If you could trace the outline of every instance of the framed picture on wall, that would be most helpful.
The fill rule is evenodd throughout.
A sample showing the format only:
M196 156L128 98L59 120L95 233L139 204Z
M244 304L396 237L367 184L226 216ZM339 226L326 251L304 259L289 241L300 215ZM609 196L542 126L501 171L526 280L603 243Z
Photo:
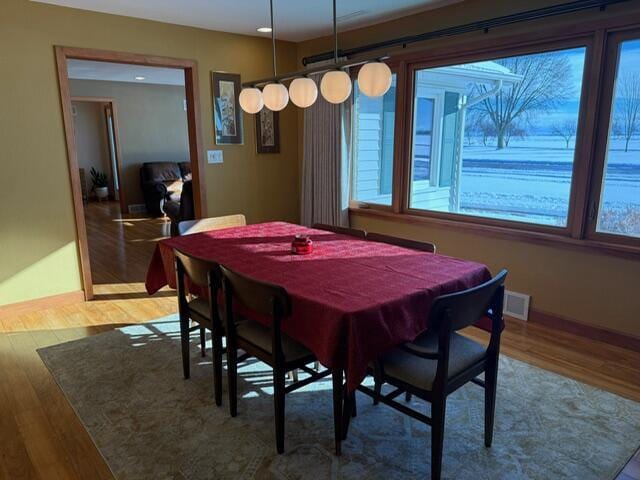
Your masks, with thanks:
M215 140L217 145L243 144L242 119L242 113L238 99L241 87L240 75L220 72L212 72L212 86Z
M257 153L279 153L280 146L279 131L279 112L273 112L265 107L255 116Z

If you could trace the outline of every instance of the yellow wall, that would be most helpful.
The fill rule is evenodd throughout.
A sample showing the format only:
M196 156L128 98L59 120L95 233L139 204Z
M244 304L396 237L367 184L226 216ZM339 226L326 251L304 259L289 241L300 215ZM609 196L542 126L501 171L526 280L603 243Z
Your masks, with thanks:
M532 295L532 308L588 324L640 337L640 261L623 259L603 254L580 252L557 247L536 245L522 241L506 240L453 230L433 225L413 224L352 214L352 223L356 228L435 242L440 252L485 263L495 272L502 268L510 269L507 288ZM371 27L344 33L340 37L340 46L346 48L383 40L512 13L519 8L534 8L560 2L541 1L515 2L511 0L466 0L463 7L459 4ZM458 42L470 42L475 39L494 38L498 44L500 36L543 28L559 22L557 18L495 30L487 35L480 33L423 44L413 49L436 48ZM593 11L562 17L564 23L581 22L606 16L640 12L640 1L633 1L608 8L606 12ZM331 38L325 38L298 44L299 59L307 55L323 52L331 48ZM302 153L302 139L300 134L299 148Z
M199 65L199 84L201 99L202 136L205 150L215 148L212 130L210 71L216 70L240 73L244 79L264 77L271 72L271 49L268 39L222 33L47 5L23 0L0 0L0 89L3 93L0 109L0 163L3 181L0 190L0 305L81 289L71 193L53 46L60 45L102 49L196 59ZM281 155L256 155L253 118L245 115L245 144L241 146L224 146L224 165L207 165L205 169L208 215L243 212L251 222L272 219L298 220L297 115L291 107L281 114ZM279 67L283 70L293 70L296 65L296 46L282 41L278 46Z

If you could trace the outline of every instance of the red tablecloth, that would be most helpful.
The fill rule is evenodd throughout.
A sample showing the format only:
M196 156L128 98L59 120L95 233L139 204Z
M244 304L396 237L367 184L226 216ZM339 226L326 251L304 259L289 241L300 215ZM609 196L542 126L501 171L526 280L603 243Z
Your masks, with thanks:
M271 222L171 238L158 242L147 273L146 288L151 295L167 284L175 289L174 248L202 258L210 259L248 276L284 286L292 299L292 316L283 322L283 330L311 350L326 367L345 369L348 390L353 391L365 376L369 362L401 343L412 340L427 327L429 307L437 296L473 287L490 279L490 271L482 264L360 239L282 222ZM314 242L314 253L304 256L290 254L290 245L295 234L309 234Z

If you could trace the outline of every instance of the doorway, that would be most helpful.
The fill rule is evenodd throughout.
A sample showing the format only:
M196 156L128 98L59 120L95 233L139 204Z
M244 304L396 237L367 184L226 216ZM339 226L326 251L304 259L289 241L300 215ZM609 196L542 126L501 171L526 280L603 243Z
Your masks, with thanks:
M94 97L71 97L78 163L83 203L87 203L96 192L91 190L92 172L107 172L107 196L100 199L105 198L119 203L121 213L127 214L127 204L124 188L121 180L122 176L122 151L120 143L116 100L112 98Z
M92 234L111 230L128 233L136 224L145 227L150 223L131 212L131 198L135 192L129 192L131 183L123 173L122 139L119 132L118 103L114 98L99 96L94 97L73 95L69 76L68 61L78 60L135 66L142 68L155 67L182 71L184 88L185 154L180 168L188 169L193 188L193 204L196 217L204 216L205 197L202 148L201 148L197 65L195 61L154 56L57 46L55 50L62 107L77 234L77 239L85 299L90 300L94 298L94 275L92 271L92 259L96 265L118 262L127 267L132 261L138 261L138 270L143 269L147 251L142 256L140 250L129 252L116 249L113 257L91 258L87 229L88 223ZM103 170L107 179L107 189L110 202L97 207L97 203L91 203L93 217L85 216L85 201L88 194L86 184L91 180L85 179L84 189L79 162L79 145L74 126L74 113L78 114L77 105L89 105L101 109L104 121L105 146L103 164ZM118 216L113 223L96 226L92 220L115 212ZM152 248L156 226L152 223L147 238L128 240L143 242L147 249ZM157 226L167 222L162 219L157 219ZM107 239L101 244L110 245L111 240ZM123 284L128 281L124 276L120 280Z

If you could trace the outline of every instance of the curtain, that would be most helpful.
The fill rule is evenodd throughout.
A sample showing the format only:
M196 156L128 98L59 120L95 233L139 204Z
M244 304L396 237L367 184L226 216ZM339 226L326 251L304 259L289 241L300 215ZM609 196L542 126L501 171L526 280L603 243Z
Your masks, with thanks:
M311 225L315 223L343 226L349 226L348 204L349 200L350 177L351 111L351 97L341 105L336 105L326 102L319 92L317 101L304 111L304 148L302 172L301 211L301 220L304 225ZM320 80L319 76L311 76L319 86Z

